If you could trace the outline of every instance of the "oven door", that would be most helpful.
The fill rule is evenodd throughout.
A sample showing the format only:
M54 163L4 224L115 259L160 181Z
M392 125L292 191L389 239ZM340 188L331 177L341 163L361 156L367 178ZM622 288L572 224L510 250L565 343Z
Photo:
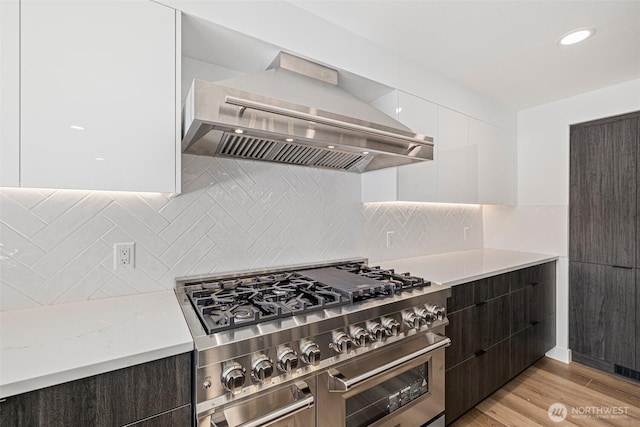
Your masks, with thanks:
M400 341L394 345L371 352L364 356L323 372L318 378L318 426L338 427L391 426L414 427L428 423L443 413L445 408L445 367L444 350L451 342L449 338L430 332Z
M315 385L312 377L304 381L299 381L277 390L271 390L257 397L247 399L218 408L212 413L204 417L199 418L198 427L255 427L262 426L285 427L307 427L315 425L315 412L314 397L311 390Z

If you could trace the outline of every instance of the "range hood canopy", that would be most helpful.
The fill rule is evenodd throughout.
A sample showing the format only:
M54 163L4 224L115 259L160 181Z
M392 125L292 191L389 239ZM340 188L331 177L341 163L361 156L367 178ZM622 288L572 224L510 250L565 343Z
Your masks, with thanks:
M338 71L281 51L269 68L263 72L212 83L194 79L183 110L183 152L192 154L250 159L357 172L362 172L433 159L433 138L413 132L407 127L339 87Z

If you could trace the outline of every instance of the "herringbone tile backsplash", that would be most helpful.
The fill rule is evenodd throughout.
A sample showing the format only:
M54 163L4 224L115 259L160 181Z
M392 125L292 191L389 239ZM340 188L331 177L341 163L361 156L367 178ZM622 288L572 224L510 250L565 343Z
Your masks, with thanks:
M174 277L356 257L379 260L482 247L482 214L479 206L411 204L360 204L360 175L308 168L184 155L183 160L183 193L174 198L159 194L27 189L0 189L0 309L8 310L174 288ZM114 270L113 243L136 242L136 269ZM386 231L394 231L391 248L386 245ZM467 239L463 238L463 227L469 227Z

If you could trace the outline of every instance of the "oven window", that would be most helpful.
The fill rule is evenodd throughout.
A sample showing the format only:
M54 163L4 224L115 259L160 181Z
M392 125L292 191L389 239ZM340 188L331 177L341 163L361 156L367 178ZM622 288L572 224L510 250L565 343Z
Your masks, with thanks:
M417 367L399 374L395 377L351 397L346 400L346 427L365 427L407 404L429 391L428 373L428 362Z

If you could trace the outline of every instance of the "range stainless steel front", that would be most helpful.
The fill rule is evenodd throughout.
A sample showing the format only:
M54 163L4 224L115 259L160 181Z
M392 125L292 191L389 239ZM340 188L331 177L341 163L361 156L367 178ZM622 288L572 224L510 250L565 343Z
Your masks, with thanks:
M444 308L451 289L430 284L421 279L386 271L381 274L361 258L327 263L221 275L214 277L192 277L177 280L176 293L194 338L194 404L199 427L223 426L278 425L297 426L328 425L322 420L327 412L343 406L353 393L359 395L353 402L362 400L361 390L375 389L394 373L414 386L421 377L424 384L409 402L399 401L399 407L388 406L386 415L377 421L421 418L425 423L444 411L443 350L450 340L442 335L448 322ZM283 295L296 286L302 286L302 294L288 301ZM340 425L349 425L346 416L339 415ZM303 300L305 310L299 312L296 303ZM257 311L247 306L249 299L258 306ZM231 296L241 302L228 303ZM225 319L227 315L236 316L236 320ZM264 303L270 311L262 308Z
M405 340L395 345L372 352L361 358L347 362L327 370L319 375L317 401L318 406L323 408L317 423L318 427L402 426L406 427L419 426L442 414L445 408L444 383L445 379L444 348L450 344L450 339L433 332L426 332Z

